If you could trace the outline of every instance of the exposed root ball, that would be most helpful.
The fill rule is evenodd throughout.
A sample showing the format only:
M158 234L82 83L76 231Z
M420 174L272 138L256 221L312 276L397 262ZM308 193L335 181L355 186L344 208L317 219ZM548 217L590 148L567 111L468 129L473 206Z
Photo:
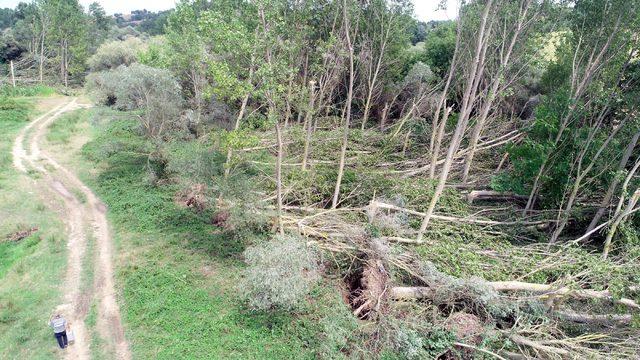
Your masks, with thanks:
M380 311L385 299L388 295L388 288L389 276L383 265L383 261L379 259L368 259L365 263L361 273L355 274L356 278L352 278L349 284L350 290L349 302L354 311L354 315L364 319L369 318L376 312Z

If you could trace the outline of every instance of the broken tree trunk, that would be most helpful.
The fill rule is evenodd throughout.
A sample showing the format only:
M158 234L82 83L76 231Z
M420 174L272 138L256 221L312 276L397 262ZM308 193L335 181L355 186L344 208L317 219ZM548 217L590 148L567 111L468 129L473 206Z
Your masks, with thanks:
M461 223L465 223L483 225L536 225L547 224L554 221L551 220L529 221L514 221L502 222L498 221L473 218L466 218L433 214L432 213L431 218L436 220ZM415 215L421 217L425 217L425 213L392 205L373 200L367 207L368 211L375 211L375 209L386 209L403 212L409 214ZM415 243L423 243L422 239L416 239Z
M245 113L249 98L251 94L251 91L247 91L242 100L240 109L234 125L234 131L238 130L242 119ZM233 150L230 145L227 151L226 159L224 167L224 177L227 178L230 173L231 159L233 154ZM248 82L251 86L252 80L254 72L254 67L253 65L255 58L253 55L251 59L251 64Z
M529 196L519 195L514 193L508 192L502 192L487 190L474 190L469 192L466 197L469 204L472 204L475 200L484 201L521 201L526 202Z

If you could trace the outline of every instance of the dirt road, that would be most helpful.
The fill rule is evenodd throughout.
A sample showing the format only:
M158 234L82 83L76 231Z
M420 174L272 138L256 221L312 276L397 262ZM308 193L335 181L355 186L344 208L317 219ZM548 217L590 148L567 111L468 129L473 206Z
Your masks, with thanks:
M132 358L125 338L118 305L116 301L112 260L113 254L113 246L106 217L106 207L94 193L70 170L60 164L44 149L40 149L42 139L48 127L64 113L86 106L79 104L77 98L61 98L58 105L26 126L19 134L15 141L12 152L14 166L27 177L37 172L39 176L32 176L35 190L41 193L47 204L59 213L67 228L68 242L68 258L65 278L61 283L64 295L64 303L51 311L63 314L69 321L76 337L76 343L65 350L65 359L90 359L91 333L84 323L91 305L95 300L97 307L97 320L96 327L102 344L106 347L105 352L119 359L126 360ZM95 258L87 262L87 243L89 238L95 240ZM93 274L92 284L83 286L83 278Z

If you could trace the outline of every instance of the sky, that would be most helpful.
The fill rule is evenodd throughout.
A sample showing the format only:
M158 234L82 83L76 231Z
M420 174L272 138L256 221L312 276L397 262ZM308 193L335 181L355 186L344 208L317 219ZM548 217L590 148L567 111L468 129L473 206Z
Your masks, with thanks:
M157 11L169 9L175 6L175 0L98 0L109 14L118 13L128 13L132 10L142 9L146 9L150 11ZM416 18L423 21L436 20L443 20L455 18L456 10L456 0L444 0L448 2L447 11L435 11L438 5L441 0L413 0L415 7L415 12ZM0 0L0 8L10 7L11 8L15 7L21 0ZM92 2L97 0L80 0L80 3L86 7Z

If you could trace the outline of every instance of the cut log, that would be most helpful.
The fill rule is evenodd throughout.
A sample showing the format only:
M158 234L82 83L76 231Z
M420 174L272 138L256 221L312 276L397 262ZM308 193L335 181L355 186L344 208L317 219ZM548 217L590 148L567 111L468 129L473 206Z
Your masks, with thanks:
M470 205L476 200L483 201L509 201L526 202L528 198L527 196L519 195L514 193L508 192L501 192L489 190L475 190L467 193L467 200Z

